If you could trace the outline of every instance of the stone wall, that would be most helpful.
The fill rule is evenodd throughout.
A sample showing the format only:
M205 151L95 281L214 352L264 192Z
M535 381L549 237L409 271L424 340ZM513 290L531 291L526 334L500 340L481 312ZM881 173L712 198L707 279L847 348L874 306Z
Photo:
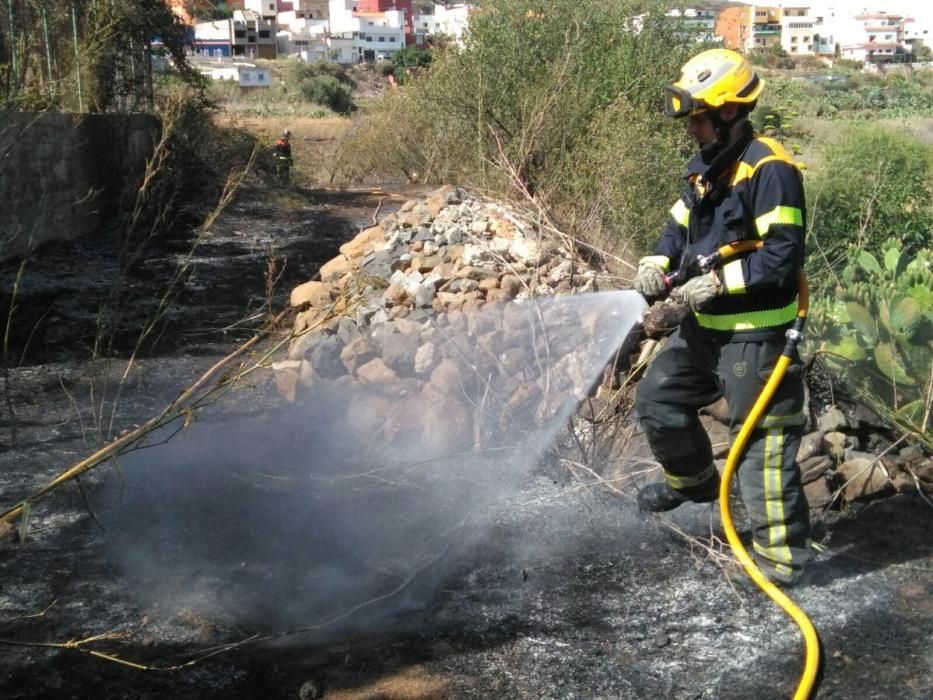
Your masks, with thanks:
M135 187L159 137L161 125L155 116L143 114L105 114L75 115L59 113L7 113L0 115L0 261L21 256L43 243L80 237L96 230L107 216L122 192Z

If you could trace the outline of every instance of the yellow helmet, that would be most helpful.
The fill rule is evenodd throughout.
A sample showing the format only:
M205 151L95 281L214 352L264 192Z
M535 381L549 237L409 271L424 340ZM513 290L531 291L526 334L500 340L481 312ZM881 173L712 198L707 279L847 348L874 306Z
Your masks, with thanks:
M760 94L764 86L749 62L739 53L726 49L712 49L703 52L691 59L683 66L679 80L665 89L665 115L672 117L682 117L695 114L705 110L718 108L728 103L741 104L753 104Z

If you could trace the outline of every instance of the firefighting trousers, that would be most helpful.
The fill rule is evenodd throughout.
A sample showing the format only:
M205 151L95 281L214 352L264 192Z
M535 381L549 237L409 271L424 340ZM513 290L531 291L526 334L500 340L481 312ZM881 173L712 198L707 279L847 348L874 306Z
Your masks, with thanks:
M689 317L667 342L637 387L636 409L652 451L661 464L668 484L686 496L704 492L717 477L709 438L698 419L698 410L724 396L728 405L731 437L735 438L776 363L784 345L784 338L751 342L720 342L702 337ZM752 431L737 470L741 496L751 521L754 552L783 574L800 567L809 559L809 510L795 459L806 420L803 412L804 392L799 359L792 364L757 427Z

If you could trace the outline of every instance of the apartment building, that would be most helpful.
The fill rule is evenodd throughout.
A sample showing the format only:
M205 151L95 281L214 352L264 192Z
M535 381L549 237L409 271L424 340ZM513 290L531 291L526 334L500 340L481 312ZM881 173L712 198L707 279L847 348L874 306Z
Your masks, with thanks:
M341 62L354 62L360 60L376 60L388 57L405 46L408 37L404 10L370 11L360 10L358 0L330 0L328 42Z
M206 55L217 56L235 56L271 59L277 58L275 23L264 19L255 12L247 10L236 10L231 19L195 23L194 28L195 32L194 43L196 52Z
M715 34L721 37L724 47L743 52L747 52L754 48L753 32L755 7L751 5L742 4L724 8L718 13L715 24Z
M254 12L264 20L270 22L275 23L277 18L277 14L279 10L278 5L278 0L244 0L244 7L246 11Z
M816 53L817 43L817 34L815 18L811 16L809 6L784 6L780 22L780 41L782 49L790 55L812 55Z
M894 62L905 59L907 53L904 47L904 19L903 15L879 12L856 15L854 21L841 46L841 55L846 58L875 63Z
M427 36L443 36L453 39L457 44L461 42L468 26L469 13L473 11L473 6L467 3L448 5L434 4L430 11L423 11L415 15L413 21L417 44L424 45Z
M397 12L402 14L403 26L405 30L405 44L411 44L415 41L413 21L414 15L412 4L412 0L357 0L357 12L361 14L370 15L382 13Z
M782 7L753 5L752 48L757 49L769 49L781 45L782 13Z

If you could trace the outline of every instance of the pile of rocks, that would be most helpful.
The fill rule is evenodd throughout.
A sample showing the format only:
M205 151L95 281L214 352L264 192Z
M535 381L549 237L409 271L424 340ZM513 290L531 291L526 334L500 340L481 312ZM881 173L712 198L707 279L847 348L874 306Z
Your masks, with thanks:
M588 360L608 356L597 346L598 326L606 321L591 304L549 309L510 301L613 289L611 278L582 262L553 236L544 235L528 213L471 195L461 189L445 187L420 200L411 200L340 248L340 255L322 266L319 279L294 288L290 302L297 310L288 359L274 364L277 386L289 401L301 400L311 389L333 388L351 429L359 439L394 441L404 436L422 440L427 451L476 447L482 439L483 421L539 424L555 416L568 397L580 399L590 393ZM933 489L933 462L916 447L883 450L890 442L883 422L855 403L844 408L831 406L814 419L797 455L811 507L815 508L897 492ZM704 410L702 418L721 465L729 449L728 419L723 401ZM670 304L656 305L644 320L649 336L654 325L671 327L679 316ZM555 349L563 353L543 366L533 355Z
M340 248L340 255L320 268L320 278L294 288L290 303L298 309L287 359L274 365L277 386L289 401L302 400L310 391L340 394L351 430L362 439L395 441L406 435L444 450L482 441L483 421L496 422L500 436L504 424L540 426L563 408L568 396L584 398L590 387L585 384L594 371L586 364L606 360L605 333L596 333L601 310L588 303L549 305L537 299L593 291L607 285L604 277L580 261L516 209L468 195L461 189L441 188L422 200L411 200ZM547 362L536 362L537 354L548 354Z
M861 404L849 403L827 406L815 416L802 440L797 456L810 509L825 509L847 502L873 499L903 492L916 493L920 487L926 492L933 492L933 462L918 446L891 447L889 431L883 420ZM728 412L724 400L702 410L701 421L710 436L718 466L722 468L729 450Z

